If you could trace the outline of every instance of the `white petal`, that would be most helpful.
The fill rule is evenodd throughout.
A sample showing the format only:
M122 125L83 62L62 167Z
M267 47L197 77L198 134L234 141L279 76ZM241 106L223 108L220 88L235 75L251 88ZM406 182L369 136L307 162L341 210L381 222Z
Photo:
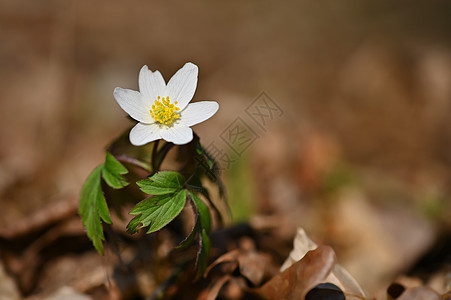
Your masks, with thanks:
M115 88L113 95L120 107L133 118L138 121L145 123L153 123L154 121L149 111L151 104L146 101L145 97L141 94L139 92L127 89Z
M198 67L192 63L186 63L182 68L177 71L169 81L167 86L167 90L171 101L178 101L178 106L182 111L193 97L196 89L197 84L198 72Z
M131 143L136 146L140 146L156 140L161 138L160 132L161 130L158 124L145 124L139 123L135 126L134 126L130 132L129 138Z
M191 128L187 127L180 126L174 125L174 126L163 129L160 132L162 138L167 141L179 145L186 144L193 140L193 132Z
M150 101L154 101L158 95L164 97L166 86L166 84L160 72L158 71L153 72L148 69L147 64L141 68L139 75L139 90L144 96L148 97Z
M196 124L200 123L208 119L214 115L218 111L219 107L218 103L214 101L202 101L200 102L190 103L181 113L179 124L185 126L192 126Z

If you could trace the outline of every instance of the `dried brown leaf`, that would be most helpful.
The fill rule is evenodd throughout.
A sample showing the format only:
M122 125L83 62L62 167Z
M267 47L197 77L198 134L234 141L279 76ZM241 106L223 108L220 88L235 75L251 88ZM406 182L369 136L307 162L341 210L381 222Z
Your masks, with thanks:
M365 291L360 286L352 275L339 264L335 264L333 267L331 272L327 278L326 281L337 285L347 296L349 300L358 299L364 299L368 298ZM285 261L281 268L281 272L285 270L297 261L301 260L308 252L317 248L317 244L312 240L308 236L303 228L299 227L293 243L294 245L293 249L290 253L288 258Z
M240 254L239 250L237 249L236 249L226 253L215 260L206 270L204 277L207 277L209 272L216 266L225 262L230 262L235 264L231 264L230 272L234 272L233 271L238 265L238 258Z
M240 273L250 281L255 286L259 285L263 279L270 261L270 257L253 251L254 252L249 252L241 254L238 258Z
M318 284L325 281L335 263L336 259L334 251L329 246L320 246L315 250L308 252L303 259L297 262L290 267L288 269L277 275L261 287L254 290L258 295L265 299L295 300L304 298L308 291Z
M205 274L206 277L212 268L220 264L229 263L222 271L226 273L231 273L238 267L241 274L255 286L260 285L265 277L270 277L275 273L274 271L275 267L271 264L271 257L268 255L260 252L255 249L255 244L250 240L244 238L240 240L240 248L231 251L221 256L208 267Z
M303 228L299 227L293 243L294 245L293 249L290 253L288 258L286 259L281 268L281 271L283 271L290 267L294 263L300 260L305 256L307 252L313 250L317 248L317 244L312 240L308 236Z
M225 275L214 283L214 284L208 291L208 293L205 300L212 300L216 299L222 287L230 280L231 276L229 275Z

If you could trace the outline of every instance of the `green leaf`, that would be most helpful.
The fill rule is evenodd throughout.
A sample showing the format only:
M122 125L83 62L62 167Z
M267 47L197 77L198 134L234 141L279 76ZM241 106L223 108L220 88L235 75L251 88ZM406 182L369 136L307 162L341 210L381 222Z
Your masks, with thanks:
M106 152L105 164L105 168L109 171L114 174L118 174L123 175L128 173L128 171L112 154L108 152Z
M169 223L181 212L185 205L186 201L186 191L184 189L172 194L159 195L148 198L137 204L135 208L129 213L137 216L132 219L127 226L127 231L130 233L135 233L140 228L149 226L147 233L151 233L159 230Z
M92 241L95 247L99 253L103 254L103 249L102 242L105 238L104 237L101 223L101 219L108 224L112 223L106 201L101 190L101 175L104 165L102 164L94 169L88 177L81 190L79 208L79 213L82 218L82 222L87 231L87 235Z
M205 231L209 232L211 228L211 217L209 209L207 205L194 193L190 191L189 190L189 195L190 197L193 201L196 207L201 228L207 230Z
M103 229L100 220L98 216L94 210L89 210L86 215L84 215L83 219L83 224L86 228L88 237L89 237L93 244L95 248L99 253L103 255L103 246L102 241L106 240L105 239L103 233Z
M119 189L124 187L128 185L128 183L122 175L127 174L128 171L111 153L107 152L105 160L104 167L102 171L102 176L106 183L111 187L115 189Z
M176 249L183 249L190 245L193 241L197 233L198 229L198 223L197 219L196 222L192 229L191 233L181 242L180 243L179 245L174 248Z
M202 229L200 236L199 242L200 244L199 250L197 255L196 264L198 271L197 278L199 278L205 271L207 265L207 261L209 256L210 250L210 240L207 233L205 229Z
M183 188L185 180L184 176L177 172L173 171L160 171L152 176L148 179L142 180L137 182L137 184L141 189L144 192L151 195L163 195L173 193Z

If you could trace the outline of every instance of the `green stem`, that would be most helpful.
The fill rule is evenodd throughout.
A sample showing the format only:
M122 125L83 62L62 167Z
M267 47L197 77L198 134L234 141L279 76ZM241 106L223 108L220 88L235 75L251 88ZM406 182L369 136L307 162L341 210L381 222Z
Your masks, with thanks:
M144 162L132 157L129 157L125 155L117 155L119 156L115 156L115 157L119 162L126 163L133 165L142 169L146 171L150 172L150 166Z
M158 172L163 161L169 151L174 145L173 143L167 142L163 145L159 151L157 151L158 147L158 141L157 141L152 151L152 162L151 160L152 169L153 173L154 173Z
M152 173L156 173L158 171L157 166L156 158L157 154L158 147L159 141L160 140L156 140L154 143L153 150L152 148L151 161ZM159 165L158 163L158 167L159 169Z

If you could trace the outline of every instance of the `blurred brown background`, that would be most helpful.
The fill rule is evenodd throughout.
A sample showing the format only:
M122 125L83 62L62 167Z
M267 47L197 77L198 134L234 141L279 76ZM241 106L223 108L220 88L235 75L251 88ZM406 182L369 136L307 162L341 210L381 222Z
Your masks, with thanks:
M187 61L195 62L200 68L198 88L194 100L218 100L221 110L208 122L194 127L205 145L215 140L227 152L227 147L219 138L221 132L239 115L251 124L244 111L263 90L284 110L283 117L273 119L265 130L252 126L260 137L238 161L224 172L230 190L232 209L242 220L284 216L279 233L291 239L297 226L303 225L313 237L335 247L340 260L370 292L374 293L417 261L450 226L450 203L451 123L447 115L451 112L451 3L444 1L206 1L116 1L46 1L0 0L0 198L0 235L4 241L25 236L76 212L79 190L90 170L102 160L105 145L131 124L112 97L114 87L137 89L138 70L145 64L161 71L166 80Z

